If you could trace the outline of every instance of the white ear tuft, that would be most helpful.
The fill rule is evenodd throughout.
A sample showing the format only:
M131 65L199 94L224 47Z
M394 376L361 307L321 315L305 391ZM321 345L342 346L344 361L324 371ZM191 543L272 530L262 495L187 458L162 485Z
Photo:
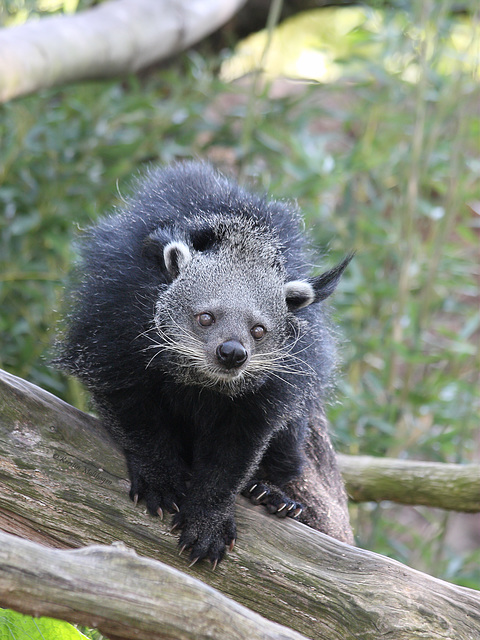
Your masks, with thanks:
M315 299L315 293L310 283L306 281L299 281L291 281L285 284L284 287L285 298L290 311L298 310L311 304Z
M173 278L177 278L190 262L192 257L189 248L185 243L178 241L173 241L166 245L163 252L166 269Z

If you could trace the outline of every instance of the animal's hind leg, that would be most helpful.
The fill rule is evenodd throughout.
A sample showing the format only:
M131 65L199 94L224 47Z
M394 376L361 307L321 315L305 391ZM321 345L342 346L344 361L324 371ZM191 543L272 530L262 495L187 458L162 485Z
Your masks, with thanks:
M283 490L286 484L300 475L304 460L302 449L304 438L304 430L301 424L291 424L288 428L275 435L265 453L257 474L247 484L242 493L254 504L263 504L269 512L280 517L298 517L303 510L304 506L287 495Z
M246 497L249 498L252 503L257 505L261 504L265 506L269 513L273 514L280 518L289 517L297 518L302 512L305 506L288 496L278 487L262 480L252 479L241 493Z

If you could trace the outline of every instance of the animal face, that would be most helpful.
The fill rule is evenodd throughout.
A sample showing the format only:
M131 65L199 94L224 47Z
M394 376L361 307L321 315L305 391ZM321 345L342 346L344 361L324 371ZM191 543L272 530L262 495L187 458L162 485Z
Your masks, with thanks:
M295 344L301 334L302 322L296 317L296 312L329 296L333 291L351 256L329 271L315 278L287 282L281 250L269 236L253 226L247 230L236 224L223 229L221 241L205 247L203 251L191 248L183 241L170 241L163 249L163 263L171 282L160 295L156 306L155 323L158 336L152 347L157 350L150 362L154 367L164 365L177 381L212 388L233 396L259 387L268 375L281 377L285 374L298 372L298 363L302 361L294 354Z
M165 264L174 279L166 291L161 294L156 310L155 323L163 348L169 352L178 367L177 378L234 394L258 384L268 372L273 372L279 365L282 350L287 339L288 311L282 278L276 269L256 268L253 261L236 260L220 251L191 253L186 245L176 242L165 247Z

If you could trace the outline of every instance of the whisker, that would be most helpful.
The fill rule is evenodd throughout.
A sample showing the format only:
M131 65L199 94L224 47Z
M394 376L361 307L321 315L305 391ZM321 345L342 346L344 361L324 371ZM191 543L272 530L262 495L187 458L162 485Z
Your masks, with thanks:
M145 365L148 369L161 354L171 354L175 359L175 364L183 379L207 388L215 388L227 391L237 392L241 387L253 383L264 375L276 378L294 388L296 383L287 379L289 376L309 378L314 378L317 374L314 368L300 355L314 346L324 336L312 336L305 328L292 323L290 324L291 336L290 340L281 346L262 352L252 354L245 368L230 378L221 370L215 370L215 366L208 362L203 342L192 331L185 327L174 317L171 309L166 309L162 325L154 321L151 326L136 337L147 339L151 343L141 349L144 353L155 352Z

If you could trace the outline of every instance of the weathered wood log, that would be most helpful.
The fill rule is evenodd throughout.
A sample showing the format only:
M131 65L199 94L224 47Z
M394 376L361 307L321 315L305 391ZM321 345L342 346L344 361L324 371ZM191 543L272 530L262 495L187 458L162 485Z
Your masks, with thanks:
M480 511L480 464L452 464L378 458L370 456L351 456L337 455L338 462L351 499L358 502L387 500L407 505L419 505L472 513Z
M102 3L78 14L48 17L19 26L0 30L0 102L48 87L85 79L112 77L141 69L175 54L207 36L221 26L244 4L244 0L118 0Z
M457 640L476 640L480 633L480 594L421 574L387 558L346 545L292 520L280 521L240 498L237 510L238 544L214 573L206 562L188 568L186 558L178 556L175 535L170 532L168 523L148 516L141 507L134 508L128 499L125 462L95 420L29 383L2 372L0 378L0 529L50 547L71 548L122 541L140 555L157 559L201 579L221 592L269 619L292 628L308 637L329 640L392 638L396 640L435 638ZM70 606L68 601L32 598L26 592L14 602L8 599L8 589L1 589L0 605L15 606L25 613L60 615L60 607ZM91 623L108 618L106 611L84 609L84 613ZM99 581L106 598L114 592L116 579L114 575L110 587ZM157 637L189 637L172 635L170 628L157 629ZM41 572L35 578L35 593L39 590L45 574ZM99 607L104 598L98 595L89 601ZM135 592L136 583L133 572L127 582ZM137 604L130 609L125 597L122 606L133 615ZM149 607L147 599L141 610Z
M93 546L71 551L53 549L0 532L0 605L20 611L27 611L99 628L110 639L129 639L156 640L178 638L221 640L306 640L305 636L268 620L242 606L199 580L157 561L137 556L134 551L123 546Z

